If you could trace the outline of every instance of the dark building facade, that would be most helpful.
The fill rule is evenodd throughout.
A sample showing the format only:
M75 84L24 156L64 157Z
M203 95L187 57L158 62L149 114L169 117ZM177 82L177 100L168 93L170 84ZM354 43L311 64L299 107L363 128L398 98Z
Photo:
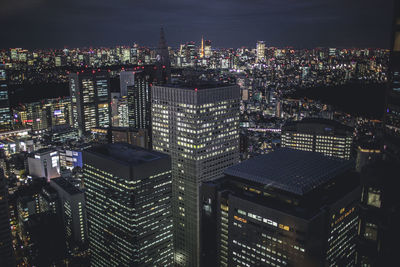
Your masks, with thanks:
M11 232L9 211L8 200L8 192L5 181L4 175L2 169L0 169L0 266L15 266L15 262L13 249L12 242Z
M362 170L361 175L362 195L360 209L359 240L358 249L358 265L367 267L374 266L390 266L397 261L398 238L400 237L400 230L397 228L400 223L400 210L398 205L400 198L398 191L397 181L400 170L399 165L393 162L378 160L368 165Z
M281 137L281 145L284 147L306 151L320 152L327 156L332 156L346 159L350 159L352 154L353 138L353 128L343 125L338 122L332 120L317 118L306 118L300 121L287 122L282 128Z
M86 249L88 244L87 227L86 204L84 193L61 176L50 181L50 186L57 191L59 198L60 210L65 237L70 253L75 254Z
M137 147L124 143L97 146L90 148L83 153L83 167L86 190L86 197L89 233L89 244L92 260L92 266L167 266L172 264L173 257L172 236L171 187L171 161L168 155Z
M80 72L70 74L69 79L71 102L72 117L73 127L79 129L80 133L83 134L87 133L94 127L107 127L111 125L111 111L110 104L111 100L110 95L110 84L108 72L98 71L93 71L91 72Z
M157 84L165 84L170 82L171 80L171 65L167 43L165 37L164 29L162 28L161 27L160 34L160 38L159 43L156 60L157 60L156 69L157 67L157 73L156 77L157 81L156 80Z
M386 100L386 110L384 119L386 128L385 143L385 153L388 158L400 161L400 5L399 1L394 1L394 12L392 38L390 59L389 68L389 79Z
M356 258L356 241L358 221L358 212L357 207L360 197L359 177L352 169L354 163L341 159L324 156L318 153L287 149L280 149L274 152L251 159L229 168L225 172L225 177L204 183L201 190L202 206L201 228L202 232L202 266L354 266Z
M7 79L6 71L3 64L0 64L0 130L4 129L6 130L11 128L11 120L12 122L9 97L9 93Z
M127 86L128 106L128 113L129 127L133 128L137 128L150 129L151 123L151 85L153 81L153 76L151 72L142 70L144 71L136 71L134 75L135 75L135 81L134 85Z

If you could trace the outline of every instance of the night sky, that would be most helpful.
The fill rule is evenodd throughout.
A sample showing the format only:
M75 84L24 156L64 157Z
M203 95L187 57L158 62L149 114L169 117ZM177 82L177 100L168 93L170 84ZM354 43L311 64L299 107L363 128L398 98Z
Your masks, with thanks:
M234 47L247 46L254 47L257 40L265 40L268 46L292 46L296 48L311 48L319 46L352 47L376 47L389 48L392 13L392 0L231 0L63 0L0 0L0 48L14 47L33 48L59 48L68 47L129 45L136 41L139 45L157 46L160 25L164 26L168 45L176 46L187 41L200 41L202 35L213 42L213 46L222 47Z

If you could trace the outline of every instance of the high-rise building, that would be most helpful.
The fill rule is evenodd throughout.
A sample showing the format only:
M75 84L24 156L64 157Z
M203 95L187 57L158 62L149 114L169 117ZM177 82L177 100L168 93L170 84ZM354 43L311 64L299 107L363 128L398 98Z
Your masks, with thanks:
M281 136L281 146L289 148L307 151L320 152L328 156L332 156L346 159L350 159L352 151L353 139L353 128L341 124L335 121L326 119L316 118L305 118L304 120L288 122L282 127Z
M386 128L387 129L385 139L385 154L390 158L400 161L400 5L399 1L394 1L394 16L393 23L392 42L389 66L389 81L386 99L386 110L384 119Z
M273 152L253 158L225 170L225 177L204 183L201 188L202 266L240 266L355 266L358 219L358 207L360 196L359 177L353 169L353 162L342 159L324 156L320 153L286 149L280 149Z
M127 97L123 97L119 99L118 98L117 109L118 125L115 126L122 127L129 127L129 110L128 99Z
M256 47L256 63L261 62L265 60L265 45L264 41L258 41Z
M127 96L127 87L130 86L134 86L135 82L135 73L134 71L126 70L120 72L120 91L121 97L126 96Z
M211 41L209 40L205 40L204 43L204 54L205 58L210 58L212 54Z
M161 28L160 33L160 37L158 49L156 59L157 74L156 76L157 84L161 84L168 83L171 81L171 65L168 48L167 45L163 28Z
M89 232L89 245L91 253L92 266L172 266L173 253L172 240L171 186L171 161L169 156L155 151L147 150L124 143L118 143L99 146L90 148L83 153L83 168L86 190L86 198Z
M11 266L9 267L15 266L15 262L13 249L12 242L11 230L10 221L8 201L8 192L5 181L4 175L2 169L0 169L0 266Z
M69 75L70 85L69 83L70 89L72 112L73 124L72 126L79 129L81 134L85 134L89 132L92 127L107 127L111 125L110 90L109 72L95 71L89 72L73 73Z
M57 191L60 201L62 219L68 248L72 253L81 251L81 250L85 249L88 243L87 230L86 203L84 193L65 179L65 178L60 177L51 180L50 185L52 187Z
M129 127L134 128L140 128L147 129L150 133L151 121L151 85L153 78L150 72L146 71L136 71L135 74L135 85L127 87L128 95L127 99L128 103L128 113Z
M11 119L12 121L11 114L9 97L9 93L7 81L6 71L3 64L0 64L0 130L3 129L7 130L11 128Z
M239 112L240 90L238 86L232 85L198 84L199 85L161 86L152 86L152 115L153 149L159 151L170 154L172 159L173 193L174 240L175 252L175 264L182 266L199 266L199 183L221 176L224 169L238 162L239 158Z

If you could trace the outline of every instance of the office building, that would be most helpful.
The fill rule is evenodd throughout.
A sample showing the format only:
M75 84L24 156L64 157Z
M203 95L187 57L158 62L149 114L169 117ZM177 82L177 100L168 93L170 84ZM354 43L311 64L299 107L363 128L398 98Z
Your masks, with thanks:
M0 169L0 266L15 266L15 262L12 241L10 221L8 201L8 192L7 188L6 183L2 169Z
M9 93L7 79L6 71L4 67L5 66L4 64L0 64L0 130L7 130L11 129L11 121L12 123L10 104L9 97Z
M127 97L123 97L119 99L118 98L117 107L117 118L118 122L117 125L113 125L113 126L122 127L128 127L129 125L129 110L128 99Z
M86 203L84 193L65 179L66 178L59 177L51 180L50 185L53 188L57 191L60 200L61 214L65 235L69 250L73 253L85 249L88 243L87 230Z
M258 41L256 47L256 63L265 61L265 45L264 41Z
M29 157L28 156L28 161L29 175L40 178L45 178L48 182L49 180L60 176L60 164L59 153L53 149L44 148L39 150L35 152Z
M350 159L352 154L353 136L353 128L341 124L332 120L316 118L305 118L304 120L288 122L282 127L281 134L281 145L284 147L307 151L319 152L329 156L337 157L346 159Z
M117 143L122 142L130 144L136 146L144 148L149 149L149 135L147 130L145 129L138 129L126 127L113 127L109 129L110 133L110 142L113 143Z
M394 1L394 9L393 27L391 48L389 65L388 86L386 97L386 111L384 119L386 128L385 145L385 155L390 159L400 161L400 5L399 1Z
M22 122L24 122L27 126L28 125L32 127L32 131L36 133L41 133L45 131L50 127L49 122L47 118L47 114L46 110L41 102L32 102L34 103L30 103L26 104L26 112L27 120Z
M75 128L73 128L68 125L61 125L53 127L52 128L52 129L44 134L44 138L47 143L51 145L65 143L71 141L77 141L79 138L78 134L78 130Z
M212 54L212 52L211 41L209 40L205 40L204 43L204 57L206 58L210 58Z
M381 140L377 140L376 138L368 136L364 136L366 137L360 138L359 138L358 142L357 140L358 146L356 150L357 155L356 156L356 169L359 173L366 166L382 158Z
M83 152L83 173L86 190L86 198L89 232L89 245L91 253L92 266L172 266L173 253L172 240L171 189L171 161L169 156L155 151L147 150L124 143L118 143L89 148Z
M135 82L135 72L130 70L124 70L120 72L120 96L123 97L128 95L127 92L128 92L127 89L128 86L134 86Z
M94 127L107 127L111 125L111 111L110 104L111 100L110 95L110 84L108 72L98 71L94 71L90 72L72 73L69 77L69 81L71 100L73 124L72 126L80 130L80 134L87 134Z
M145 71L135 71L135 85L127 87L128 95L127 99L128 107L128 115L129 127L134 128L141 128L150 130L151 124L151 84L153 80L153 76L150 71Z
M353 170L353 162L342 159L324 156L320 153L286 149L280 149L273 152L250 159L227 169L223 178L203 183L201 192L202 209L202 266L240 266L354 266L356 258L356 242L358 222L358 206L360 197L359 176Z
M361 177L362 195L360 209L360 215L358 249L358 266L389 266L397 261L397 245L400 234L398 227L400 223L400 210L398 204L400 201L400 197L398 193L397 178L400 170L399 165L393 162L378 160L364 167L361 173Z
M153 149L162 152L170 154L172 159L173 195L174 236L175 256L175 264L182 266L199 266L199 187L201 182L219 177L225 168L237 163L239 159L239 112L240 90L238 86L230 85L204 84L192 85L152 86L152 111Z

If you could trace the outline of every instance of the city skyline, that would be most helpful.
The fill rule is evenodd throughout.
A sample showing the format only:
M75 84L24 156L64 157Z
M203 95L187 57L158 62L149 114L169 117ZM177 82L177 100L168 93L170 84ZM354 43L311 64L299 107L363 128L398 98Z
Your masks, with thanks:
M326 47L375 47L388 48L392 18L392 1L353 1L349 3L342 0L329 3L321 3L317 1L299 3L287 0L276 3L272 1L253 1L244 5L239 0L215 3L210 1L195 2L189 1L182 3L176 0L165 3L130 3L126 1L118 5L104 1L86 1L82 3L78 1L59 1L53 5L41 0L17 2L6 0L3 4L0 13L0 22L3 26L4 38L0 48L18 47L31 48L52 48L127 45L136 42L148 46L157 45L156 33L160 26L164 26L169 45L174 47L189 40L200 42L202 36L213 41L213 47L230 47L253 46L257 40L265 40L267 46L292 46L297 48Z
M3 0L0 15L2 39L0 47L0 266L86 266L100 267L119 266L246 267L259 266L396 266L400 228L400 196L396 184L400 171L400 0L379 2L371 0L335 1L253 0L187 1L88 1Z

